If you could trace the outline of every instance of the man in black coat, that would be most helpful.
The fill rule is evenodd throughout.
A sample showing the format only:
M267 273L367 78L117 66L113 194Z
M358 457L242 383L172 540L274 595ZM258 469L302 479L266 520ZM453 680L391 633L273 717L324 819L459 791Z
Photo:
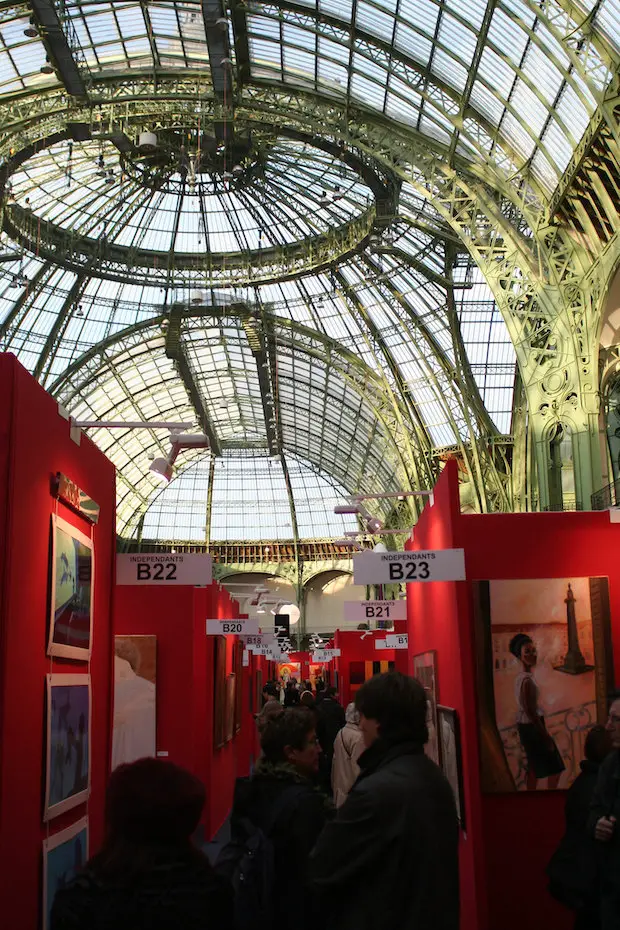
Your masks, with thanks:
M585 741L584 750L586 758L580 764L581 772L567 792L565 806L565 833L547 868L547 873L550 879L549 888L551 894L576 913L575 930L600 930L599 902L598 853L596 841L588 831L590 807L595 790L600 766L611 750L611 740L609 732L605 726L597 725L590 729Z
M454 797L449 784L438 767L424 754L423 747L427 739L425 690L419 682L395 671L370 679L355 696L366 749L358 761L362 773L333 821L325 827L310 858L309 879L317 909L327 915L325 930L376 930L379 926L401 930L459 930L458 822Z
M611 703L607 725L612 740L612 751L601 766L590 809L588 829L597 842L600 860L600 882L601 924L602 930L620 930L620 826L618 822L620 818L620 698L616 698Z

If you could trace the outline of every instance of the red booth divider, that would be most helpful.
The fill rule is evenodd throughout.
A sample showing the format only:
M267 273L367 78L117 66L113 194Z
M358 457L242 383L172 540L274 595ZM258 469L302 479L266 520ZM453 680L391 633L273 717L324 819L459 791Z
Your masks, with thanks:
M620 546L620 525L610 523L609 512L464 515L460 514L457 466L449 461L434 491L434 505L426 507L406 548L414 550L464 548L467 582L409 583L407 592L410 669L413 654L436 649L438 702L457 709L461 724L467 832L461 839L462 930L522 930L523 925L532 930L569 930L574 916L555 902L546 890L545 867L562 834L566 791L538 791L483 795L481 787L472 580L531 579L608 576L616 673L618 677L620 634L620 567L616 556Z
M39 925L41 900L42 840L71 825L88 813L90 847L95 849L102 840L104 824L104 796L109 768L111 717L112 652L111 643L116 511L114 466L84 434L79 446L71 440L69 423L59 413L57 404L11 355L0 355L0 608L0 908L3 926L18 930L32 930ZM51 514L55 512L86 535L91 536L91 524L50 495L51 477L60 470L100 505L100 520L92 529L94 548L94 589L92 655L90 662L46 656L49 611L50 535ZM45 825L41 819L45 784L46 673L81 674L91 671L91 791L89 801L66 811Z

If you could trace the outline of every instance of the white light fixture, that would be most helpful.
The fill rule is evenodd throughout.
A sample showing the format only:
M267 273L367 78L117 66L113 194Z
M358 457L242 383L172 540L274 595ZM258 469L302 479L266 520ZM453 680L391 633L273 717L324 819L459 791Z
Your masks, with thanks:
M259 606L256 611L257 614L264 614L265 612L264 608Z
M156 479L162 483L167 483L171 480L173 473L172 465L167 458L161 457L156 457L149 466L149 469L153 474Z
M214 24L216 28L217 28L224 32L228 30L228 22L226 18L222 16L217 19Z

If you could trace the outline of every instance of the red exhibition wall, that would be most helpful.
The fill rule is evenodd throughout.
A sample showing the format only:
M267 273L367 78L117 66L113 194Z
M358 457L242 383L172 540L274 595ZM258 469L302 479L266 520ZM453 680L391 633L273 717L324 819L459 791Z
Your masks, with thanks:
M407 652L400 650L394 650L376 649L375 644L378 640L385 640L387 634L385 630L362 631L345 631L337 630L334 639L334 647L341 650L341 656L334 658L334 667L338 675L338 686L340 697L340 702L345 708L353 699L350 678L350 663L355 662L394 662L397 669L401 671L406 671L407 661ZM405 632L405 621L395 623L395 632Z
M449 461L435 489L434 505L425 507L407 549L464 548L467 581L410 584L407 591L410 656L432 649L437 650L437 686L439 703L455 708L459 714L462 736L467 833L461 837L462 930L521 930L525 925L531 930L569 930L574 916L554 901L546 890L545 867L563 832L566 791L521 792L510 794L482 794L480 774L478 723L475 676L473 580L609 576L613 647L616 681L620 680L620 569L616 555L620 546L620 525L610 523L609 512L460 515L457 466Z
M232 740L219 749L214 748L213 729L214 697L214 637L206 636L206 618L237 618L238 606L218 583L202 588L167 586L160 588L149 586L118 586L117 591L113 632L126 635L153 635L157 636L156 745L157 753L193 772L205 783L208 798L202 820L206 839L212 838L226 818L232 802L235 778L249 773L250 758L256 753L254 738L255 726L250 710L250 667L242 669L242 727ZM226 674L233 672L233 649L236 637L226 636Z
M69 423L59 415L57 404L11 355L0 355L0 604L0 862L0 909L3 924L15 930L34 930L40 918L42 841L88 814L91 850L101 842L104 823L104 798L109 766L111 722L111 611L113 595L116 502L114 467L84 434L78 447L70 438ZM45 778L45 684L47 673L83 674L89 671L89 663L46 656L49 604L48 587L51 514L55 512L90 537L90 524L50 495L50 479L58 470L65 474L101 506L100 521L91 531L94 542L94 584L92 656L90 663L92 694L91 745L91 793L88 801L43 824L42 813Z

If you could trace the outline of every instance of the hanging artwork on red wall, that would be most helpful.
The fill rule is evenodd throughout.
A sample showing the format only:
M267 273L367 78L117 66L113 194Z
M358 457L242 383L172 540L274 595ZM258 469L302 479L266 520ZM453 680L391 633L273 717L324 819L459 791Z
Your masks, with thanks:
M91 683L89 675L47 675L47 728L46 751L46 788L44 818L47 821L87 800L90 792L90 771L91 749L90 742L91 720Z
M149 635L116 635L115 639L113 740L112 749L112 770L122 763L130 763L140 758L156 756L156 679L157 637Z
M613 686L613 670L611 662L609 591L606 577L480 581L475 586L477 614L476 635L478 692L481 734L481 765L483 790L495 792L568 788L579 773L587 732L594 724L606 722L606 696Z
M215 748L221 748L226 740L226 637L217 635L214 639L214 672L213 676L214 696L214 717L213 721L214 743Z
M50 620L48 644L48 655L88 660L91 654L94 557L92 540L60 517L52 514L52 541L50 611Z
M413 656L413 676L424 686L427 697L427 718L428 740L424 748L426 753L438 766L441 762L440 751L440 745L438 733L437 696L436 652L432 650Z

